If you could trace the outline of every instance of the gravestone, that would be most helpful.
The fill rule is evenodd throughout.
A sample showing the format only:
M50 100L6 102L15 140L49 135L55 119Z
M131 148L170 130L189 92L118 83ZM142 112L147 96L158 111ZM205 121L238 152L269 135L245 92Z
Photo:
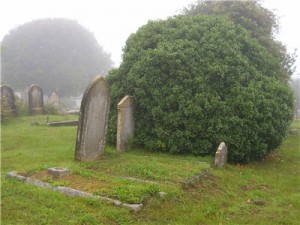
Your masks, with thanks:
M118 103L117 107L118 111L118 116L117 137L117 151L121 152L125 150L128 146L129 142L129 138L133 136L134 132L134 121L133 110L134 112L133 98L127 95Z
M227 158L228 150L226 144L223 142L221 142L216 152L215 157L214 167L219 168L223 167L227 162Z
M16 109L14 92L12 88L8 86L4 85L2 86L1 87L1 113L2 115L6 115L11 116L11 115L16 116L17 112Z
M43 92L42 88L37 84L34 84L30 86L28 92L28 98L29 112L31 115L42 114L43 114L44 110Z
M59 96L54 92L52 92L48 100L48 102L57 108L59 108Z
M108 123L108 119L110 103L110 97L108 84L104 77L97 76L87 88L83 96L80 109L80 115L79 119L75 152L75 159L78 161L91 161L95 160L101 156L104 152L105 143L106 139L106 134Z

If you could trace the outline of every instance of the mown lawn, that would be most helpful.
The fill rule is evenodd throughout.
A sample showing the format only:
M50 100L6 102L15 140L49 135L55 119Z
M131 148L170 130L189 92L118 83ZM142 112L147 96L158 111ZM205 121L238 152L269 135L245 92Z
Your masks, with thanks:
M130 150L121 154L116 152L113 147L107 147L104 156L96 162L74 162L74 152L77 127L46 127L46 116L34 116L17 118L3 123L1 128L1 183L1 224L299 224L300 218L300 136L289 136L283 145L265 160L247 165L228 165L223 169L213 170L198 183L192 187L185 189L181 188L181 182L210 168L214 159L189 156L184 156L156 153L145 150ZM136 203L141 202L145 205L140 212L134 212L126 208L115 206L108 202L67 196L15 180L6 177L6 172L15 171L33 176L43 172L50 167L68 167L79 179L74 178L74 182L63 180L52 180L46 177L40 178L55 184L75 187L97 194L118 199L126 203ZM50 116L51 121L67 120L76 119L76 116ZM130 177L146 180L153 183L144 183L126 179ZM295 121L291 127L300 129L300 121ZM159 190L168 193L163 198L158 195ZM40 126L31 126L31 121L38 121Z

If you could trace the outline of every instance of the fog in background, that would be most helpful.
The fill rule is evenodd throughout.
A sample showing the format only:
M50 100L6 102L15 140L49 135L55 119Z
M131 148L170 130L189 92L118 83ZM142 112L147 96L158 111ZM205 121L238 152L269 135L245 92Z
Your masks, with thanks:
M74 19L94 34L99 43L105 51L111 54L111 58L114 62L114 66L118 67L122 60L122 50L129 35L137 31L138 28L147 23L148 20L166 19L166 18L180 13L183 8L197 1L189 0L94 0L67 0L63 1L59 0L28 0L24 1L16 0L6 0L1 2L0 25L0 41L12 29L18 26L36 19L49 18L63 18ZM289 52L292 53L296 48L300 50L300 31L297 24L300 20L300 2L296 0L265 0L261 2L264 7L274 11L280 20L280 33L275 37L286 45ZM300 63L299 56L296 63L297 69L294 75L300 78Z

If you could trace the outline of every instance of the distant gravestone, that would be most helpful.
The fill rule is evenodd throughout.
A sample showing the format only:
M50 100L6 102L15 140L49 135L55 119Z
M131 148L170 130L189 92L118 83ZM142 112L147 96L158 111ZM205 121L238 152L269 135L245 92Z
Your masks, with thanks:
M28 98L29 112L31 115L42 114L43 114L44 110L43 92L42 88L38 85L36 84L34 84L30 86L28 92Z
M2 86L1 87L1 114L4 115L11 115L15 116L17 114L15 102L15 98L13 89L11 87L4 85Z
M76 145L75 152L75 159L79 161L91 161L95 160L101 156L104 152L105 143L106 139L106 134L108 123L108 119L110 103L110 97L108 84L104 77L97 76L87 88L83 96L81 104L77 135Z
M48 102L57 108L59 107L59 96L54 92L52 92L48 100Z
M223 167L227 162L227 160L228 150L226 144L223 142L221 142L216 152L215 157L214 167L219 168Z
M134 111L133 98L127 95L118 103L117 107L118 111L118 116L117 137L117 151L121 152L125 150L128 146L129 142L129 138L133 136L134 132L134 122L133 109Z

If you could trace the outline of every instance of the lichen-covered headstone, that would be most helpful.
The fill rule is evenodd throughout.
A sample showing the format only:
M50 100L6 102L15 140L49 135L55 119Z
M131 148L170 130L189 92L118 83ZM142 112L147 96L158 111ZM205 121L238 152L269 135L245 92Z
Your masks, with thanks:
M1 87L1 115L6 116L14 116L17 114L16 109L14 92L12 88L8 86L4 85L2 86Z
M44 113L44 106L43 95L43 91L41 87L37 84L34 84L30 86L28 92L28 96L29 112L31 115L42 114Z
M118 111L118 116L117 137L117 151L121 152L125 150L128 146L129 142L129 138L133 136L134 134L134 121L133 110L134 112L133 98L127 95L118 103L117 107Z
M227 162L227 158L228 150L226 144L223 142L221 142L216 152L215 157L214 167L219 168L223 167Z
M106 139L106 134L108 123L108 119L110 103L110 97L108 84L105 79L105 78L98 76L92 82L86 89L82 99L80 111L80 116L78 126L76 145L75 154L75 159L79 161L91 161L95 160L101 156L104 152L105 143Z

